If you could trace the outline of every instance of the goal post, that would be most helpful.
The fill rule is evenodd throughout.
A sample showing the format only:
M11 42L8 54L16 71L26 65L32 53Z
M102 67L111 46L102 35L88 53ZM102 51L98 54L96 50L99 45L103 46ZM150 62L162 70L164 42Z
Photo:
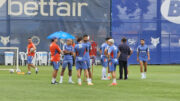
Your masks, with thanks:
M15 50L12 52L16 52L14 53L16 56L15 58L16 62L15 63L16 67L15 65L16 69L16 70L20 70L19 67L19 48L17 47L0 47L0 50L3 50L4 55L5 53L4 52L6 51L10 51ZM11 69L1 68L0 69L1 70L9 70ZM5 56L4 57L5 59Z

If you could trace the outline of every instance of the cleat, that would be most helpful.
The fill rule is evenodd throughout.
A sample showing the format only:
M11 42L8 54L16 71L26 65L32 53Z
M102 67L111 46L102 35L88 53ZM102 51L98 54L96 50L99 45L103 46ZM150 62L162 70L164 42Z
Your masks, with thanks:
M124 80L128 80L128 78L124 78Z
M118 78L120 79L116 79L119 80L124 80L122 78Z
M93 83L88 83L89 86L94 85Z
M27 72L26 75L31 75L31 73Z
M112 79L110 78L112 77L108 76L108 80Z
M78 83L79 86L83 85L81 84L83 83Z
M38 74L39 70L37 67L36 74Z
M51 84L57 85L59 83L55 81L53 84L51 81Z
M101 78L101 80L110 80L107 78Z
M61 84L64 82L61 80L58 82Z
M144 75L143 77L142 75L141 79L145 79Z
M72 81L67 82L70 84L76 84Z
M116 86L117 84L118 83L114 83L110 84L110 86Z

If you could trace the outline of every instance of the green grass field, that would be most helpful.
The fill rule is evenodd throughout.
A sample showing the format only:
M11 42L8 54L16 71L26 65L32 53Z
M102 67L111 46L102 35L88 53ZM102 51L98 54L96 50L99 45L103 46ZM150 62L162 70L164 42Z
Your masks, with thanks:
M101 66L94 66L94 79L93 81L95 85L93 86L87 86L84 81L82 86L68 84L68 80L67 71L64 79L64 84L52 85L50 84L51 78L52 67L44 66L40 67L40 72L37 76L32 69L32 75L24 75L10 74L9 71L0 71L0 101L180 101L180 65L153 65L148 67L147 80L140 80L139 65L131 65L129 68L129 79L126 81L122 80L118 81L118 86L113 87L107 86L113 81L104 81L100 80L101 76ZM74 69L73 74L73 80L77 82L76 72ZM22 71L26 71L26 67L21 67ZM59 75L57 80L59 81Z

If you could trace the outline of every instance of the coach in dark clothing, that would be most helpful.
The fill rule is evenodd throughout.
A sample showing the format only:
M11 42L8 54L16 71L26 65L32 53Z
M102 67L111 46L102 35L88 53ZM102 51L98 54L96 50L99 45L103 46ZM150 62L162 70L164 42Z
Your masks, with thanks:
M119 48L120 54L121 52L119 59L119 71L120 75L119 79L123 79L123 69L124 71L124 78L126 81L127 77L127 63L128 59L132 52L130 48L127 44L127 39L126 38L122 38L121 43L118 48Z

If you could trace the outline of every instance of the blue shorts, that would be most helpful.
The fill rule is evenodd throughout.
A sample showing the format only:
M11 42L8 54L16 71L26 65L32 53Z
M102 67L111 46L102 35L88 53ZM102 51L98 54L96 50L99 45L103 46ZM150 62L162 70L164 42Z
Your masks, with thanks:
M148 61L148 58L145 58L139 57L139 61L146 62Z
M86 59L88 60L85 60L87 67L90 68L90 59Z
M76 70L83 69L88 69L87 65L85 61L76 61Z
M67 64L68 65L68 69L71 70L72 70L73 62L73 60L64 60L63 59L62 68L66 68Z
M110 61L109 62L109 71L111 72L116 71L116 66L118 63L118 61L116 60L112 60Z
M27 63L30 64L34 64L32 63L33 57L34 56L28 56L27 59Z
M108 67L108 58L106 57L102 57L101 59L101 63L103 67Z
M52 62L52 63L54 70L59 70L60 64L60 62Z

